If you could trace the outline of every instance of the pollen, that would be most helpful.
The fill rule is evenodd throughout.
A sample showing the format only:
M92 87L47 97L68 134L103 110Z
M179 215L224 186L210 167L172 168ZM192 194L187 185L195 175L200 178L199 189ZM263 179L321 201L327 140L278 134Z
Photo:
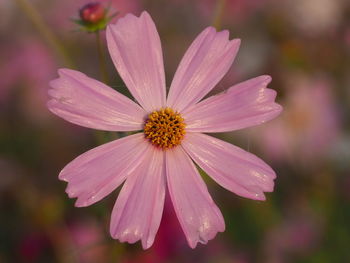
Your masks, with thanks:
M145 137L150 140L153 145L160 148L164 150L172 148L180 144L184 137L185 133L185 125L184 120L179 113L167 107L168 108L163 108L158 111L155 111L149 114L147 119L145 123L144 129Z

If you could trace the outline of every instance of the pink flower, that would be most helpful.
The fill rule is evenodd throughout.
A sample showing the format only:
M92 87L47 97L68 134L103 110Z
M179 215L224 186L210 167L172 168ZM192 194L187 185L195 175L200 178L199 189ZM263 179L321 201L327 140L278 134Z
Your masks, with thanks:
M334 85L327 76L311 76L298 73L289 72L288 76L285 80L286 93L285 100L283 104L285 109L281 117L277 120L256 131L256 136L254 136L269 157L277 161L289 161L304 165L308 167L313 164L317 164L328 155L340 132L340 121L339 111L333 93Z
M22 36L21 41L15 41L10 45L1 45L0 48L5 51L3 58L5 63L0 63L0 69L3 73L0 82L0 108L2 112L4 105L13 105L16 97L20 102L17 108L24 117L24 118L29 119L32 124L44 121L48 119L48 113L45 109L45 103L47 99L47 82L51 80L55 75L55 71L57 67L50 53L44 44L32 38L23 38Z
M108 262L107 256L108 252L107 246L104 239L104 234L98 226L97 222L91 219L83 221L81 220L78 222L71 222L68 226L69 236L72 242L67 242L66 247L65 246L66 251L72 250L76 250L76 257L78 260L78 262ZM65 234L67 232L61 231Z
M314 255L315 251L324 238L325 224L325 218L318 216L310 207L309 202L303 199L304 197L299 196L299 200L294 200L288 203L288 208L281 222L275 224L267 231L263 242L263 246L266 262L288 262L289 258L304 257ZM292 203L296 201L302 202L298 204Z
M194 41L185 54L176 72L167 97L161 43L154 23L146 11L139 17L129 14L107 29L107 41L110 54L120 75L138 104L102 83L76 71L65 69L59 69L60 78L51 82L49 110L68 121L86 127L109 131L144 131L102 145L83 154L71 162L61 172L58 178L68 182L67 192L70 197L77 197L76 207L88 206L102 199L125 182L113 209L110 226L110 232L113 238L132 243L141 240L144 249L152 245L162 217L165 193L167 186L179 221L191 248L195 248L197 243L206 243L225 228L223 217L220 211L213 201L193 162L194 161L216 181L225 188L241 196L257 200L265 200L264 192L272 192L274 183L275 173L270 167L257 157L230 144L202 133L231 131L259 124L276 117L281 112L281 106L275 103L276 92L266 88L271 79L269 76L261 76L233 86L223 93L200 101L213 88L229 69L239 48L240 40L230 40L228 31L217 32L211 27L206 28Z

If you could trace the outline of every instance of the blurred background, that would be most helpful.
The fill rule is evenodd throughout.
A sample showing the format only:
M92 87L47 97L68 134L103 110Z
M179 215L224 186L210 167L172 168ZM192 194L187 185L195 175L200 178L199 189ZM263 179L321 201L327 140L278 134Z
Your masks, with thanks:
M284 106L284 111L279 117L261 126L215 136L231 142L259 156L274 168L277 174L275 192L267 194L267 201L259 202L241 198L223 189L204 175L210 192L223 213L226 223L226 231L218 235L206 245L200 245L194 250L189 248L168 199L161 226L154 244L149 250L143 251L140 244L130 245L113 240L109 234L109 223L111 211L119 190L88 208L77 208L64 192L66 183L57 180L58 173L67 163L82 153L116 136L71 124L51 114L46 107L48 82L57 77L57 69L63 67L73 68L101 80L96 34L81 31L71 20L79 17L79 9L90 1L52 0L1 0L0 6L0 242L0 262L238 262L350 262L350 87L350 2L346 0L152 0L120 0L100 1L104 6L111 6L110 13L119 12L113 21L129 12L139 15L142 10L147 10L155 20L162 42L168 86L183 54L194 38L209 24L219 29L229 29L231 38L242 38L241 49L230 71L212 93L220 92L234 84L262 74L270 74L273 80L269 87L278 91L277 102ZM111 61L106 48L104 32L101 32L102 50L106 55L109 84L124 94L128 94Z

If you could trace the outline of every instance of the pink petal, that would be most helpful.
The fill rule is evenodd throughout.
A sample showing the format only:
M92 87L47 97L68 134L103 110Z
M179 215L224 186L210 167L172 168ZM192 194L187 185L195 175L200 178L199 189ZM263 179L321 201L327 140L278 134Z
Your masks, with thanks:
M82 73L77 71L66 69L60 69L58 72L60 77L50 82L51 89L48 91L51 99L48 103L49 110L55 114L68 121L82 126L101 130L116 131L124 131L141 130L143 127L144 119L146 112L139 106L128 98L102 83L89 77Z
M139 134L131 135L118 140L113 141L95 148L81 155L68 164L60 173L59 178L61 180L67 181L68 185L66 191L70 198L77 197L76 206L80 207L84 206L88 206L100 200L109 194L121 184L129 174L133 173L139 164L143 162L146 149L151 146L145 139L143 134Z
M271 77L267 76L261 76L238 84L232 87L225 92L208 98L195 105L193 105L187 109L182 114L186 122L186 130L189 132L220 132L236 130L256 125L261 124L276 117L282 111L282 107L275 102L276 93L274 90L266 88L267 84L271 82Z
M218 32L212 27L208 27L196 38L185 54L176 72L172 83L170 89L167 102L168 106L180 111L184 109L188 106L196 103L200 100L219 82L229 69L238 51L240 43L239 39L229 41L229 33L227 30Z
M155 236L159 227L163 211L165 192L164 152L154 147L150 147L146 153L144 153L145 157L142 163L127 179L119 195L113 210L111 219L110 230L111 236L124 242L134 243L141 239L143 248L147 249L153 244Z
M195 248L198 242L206 244L208 240L214 238L217 232L223 232L225 227L224 221L220 211L211 198L206 186L193 163L181 147L177 147L173 149L166 151L166 170L168 186L170 194L177 216L191 248Z
M273 191L274 183L273 181L276 176L274 171L264 162L256 156L233 145L210 136L198 133L187 133L185 139L182 144L185 150L198 165L221 186L241 196L257 200L265 200L264 192L269 192Z
M140 17L129 14L123 18L119 19L117 23L113 25L109 25L107 29L107 41L110 54L115 65L121 77L134 97L146 111L152 111L157 110L165 105L166 90L165 87L165 78L162 51L160 39L157 30L153 21L147 12L143 12Z

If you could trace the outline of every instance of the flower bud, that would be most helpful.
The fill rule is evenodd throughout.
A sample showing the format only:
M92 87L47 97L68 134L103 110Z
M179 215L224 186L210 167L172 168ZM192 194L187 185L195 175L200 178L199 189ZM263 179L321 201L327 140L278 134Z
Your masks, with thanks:
M105 8L99 3L95 2L96 3L89 3L82 7L79 12L81 20L86 23L94 24L97 23L105 18L106 12Z
M101 3L97 2L92 2L83 6L79 11L79 18L73 18L72 21L78 25L80 26L79 30L91 33L97 32L105 29L107 25L112 19L114 17L118 14L117 13L109 14L110 8L108 7L104 7Z

